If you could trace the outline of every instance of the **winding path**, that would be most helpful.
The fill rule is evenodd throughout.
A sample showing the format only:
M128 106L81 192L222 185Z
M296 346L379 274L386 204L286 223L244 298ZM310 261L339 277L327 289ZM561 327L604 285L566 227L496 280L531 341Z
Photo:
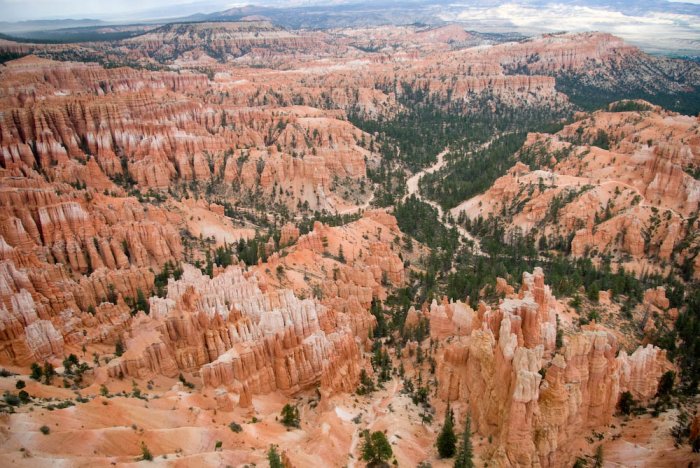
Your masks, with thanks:
M344 215L350 215L358 213L369 208L371 204L374 200L375 196L374 192L372 192L370 198L361 205L353 206L337 211L337 214Z
M473 244L473 253L477 255L487 255L481 250L479 240L457 223L446 221L443 218L444 211L439 204L422 196L420 192L419 185L420 180L424 175L434 173L447 165L447 161L445 160L445 156L449 151L448 147L438 154L436 163L412 175L406 182L407 192L402 201L404 201L412 195L415 195L417 199L430 205L438 211L439 220L443 225L449 229L453 227L457 230L460 236L470 240ZM492 139L482 145L480 148L484 148L491 144Z

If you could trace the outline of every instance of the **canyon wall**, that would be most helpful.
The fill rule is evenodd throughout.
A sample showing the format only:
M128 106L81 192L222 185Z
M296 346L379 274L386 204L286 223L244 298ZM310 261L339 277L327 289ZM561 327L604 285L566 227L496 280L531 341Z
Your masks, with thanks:
M641 347L630 355L619 349L614 334L599 325L584 326L582 331L564 334L562 348L556 348L557 316L564 311L544 282L544 275L538 267L533 274L524 273L520 292L509 295L493 308L482 304L472 319L470 333L456 327L438 359L437 377L439 397L471 414L474 429L479 435L493 438L493 446L487 447L487 455L495 466L562 466L572 461L572 443L588 430L611 423L621 392L629 391L641 403L647 402L655 395L660 377L670 366L663 351L653 346ZM435 323L437 334L447 336L443 315L456 305L432 306L430 313L431 334Z

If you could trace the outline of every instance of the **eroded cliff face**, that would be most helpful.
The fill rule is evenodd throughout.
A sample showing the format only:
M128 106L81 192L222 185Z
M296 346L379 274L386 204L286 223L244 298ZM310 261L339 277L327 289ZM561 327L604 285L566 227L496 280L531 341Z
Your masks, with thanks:
M167 263L176 265L186 257L198 259L200 253L192 251L192 240L213 238L219 246L252 237L255 231L247 224L235 223L226 216L231 203L249 194L258 194L290 209L355 209L351 197L334 193L365 178L365 161L376 157L360 145L372 139L348 123L338 111L327 111L301 106L272 109L207 103L210 82L205 75L189 72L149 72L130 69L106 69L97 65L26 57L1 69L0 101L4 110L0 119L0 260L3 264L2 311L3 333L2 360L23 365L62 354L62 343L77 343L82 332L87 343L104 341L112 345L126 327L136 298L152 294L155 276ZM207 188L216 187L217 201L226 200L227 206L196 200ZM299 235L291 229L284 242L292 242ZM94 324L104 324L98 333Z
M203 385L213 387L226 387L234 393L236 402L241 405L250 404L251 396L278 391L291 394L320 385L334 391L348 391L356 384L361 366L360 349L351 328L341 323L337 314L313 299L300 299L290 290L281 289L263 292L254 274L236 266L229 267L211 279L192 266L185 265L182 277L176 281L171 278L166 298L151 298L151 314L136 319L125 341L126 353L109 363L108 373L111 377L128 376L144 378L159 374L174 377L183 371L201 373Z
M694 235L698 228L694 215L698 210L700 183L692 174L700 165L700 127L697 119L668 112L644 102L638 102L648 111L610 112L601 111L584 116L555 135L530 134L519 153L520 161L483 194L468 200L451 211L457 216L463 212L471 218L500 214L511 228L519 228L554 245L561 239L571 238L571 253L575 256L611 255L631 271L640 271L645 267L660 270L661 263L681 265L688 261L696 277L700 272L694 266L698 242Z
M370 211L360 220L339 228L316 223L312 232L294 241L282 251L271 256L268 261L250 269L236 265L223 270L217 269L213 279L186 263L180 279L169 278L166 297L150 299L150 315L138 314L123 335L124 355L109 362L108 375L113 378L128 376L145 379L158 375L174 377L183 371L201 375L203 386L230 390L234 401L226 404L250 405L252 396L278 391L291 395L319 386L326 392L350 392L356 387L360 372L364 365L361 351L376 322L369 309L373 297L385 298L388 285L403 285L403 264L387 241L399 233L395 219L383 212ZM366 242L346 243L358 237L366 237Z
M107 69L91 64L52 61L28 57L12 62L2 70L0 98L5 109L0 126L0 151L5 169L15 171L37 171L53 182L62 182L99 191L121 192L120 187L144 191L168 188L179 183L188 184L192 191L200 190L194 183L217 187L238 199L242 194L230 191L232 184L249 192L261 191L263 195L296 210L303 204L313 210L335 210L348 205L334 192L338 181L365 179L366 161L377 158L360 145L364 140L368 145L371 138L344 120L342 113L301 106L271 108L261 102L258 107L248 107L223 95L231 95L226 86L216 87L222 100L211 102L211 84L205 75L188 72L141 72L129 69ZM251 89L245 94L252 96L257 90Z
M309 32L299 33L283 29L265 20L255 21L186 23L178 24L168 24L142 35L122 41L117 48L126 50L131 58L136 60L151 58L159 62L179 63L186 62L204 65L220 62L229 62L249 54L260 57L274 58L279 52L294 51L298 54L326 53L330 52L325 34Z
M465 334L462 327L455 325L451 336L444 325L443 314L458 307L448 304L432 307L430 312L431 334L435 322L440 336L449 337L437 359L438 396L471 414L474 428L480 435L492 437L494 443L486 452L491 466L563 466L571 462L573 452L572 445L587 431L610 423L621 393L628 390L638 401L647 402L655 395L660 377L670 366L663 351L653 346L641 347L630 355L619 349L614 335L603 327L590 325L579 332L570 332L564 335L562 348L556 349L557 315L564 310L551 294L540 268L532 274L523 274L523 283L518 293L509 295L493 308L482 304L472 320L471 331Z

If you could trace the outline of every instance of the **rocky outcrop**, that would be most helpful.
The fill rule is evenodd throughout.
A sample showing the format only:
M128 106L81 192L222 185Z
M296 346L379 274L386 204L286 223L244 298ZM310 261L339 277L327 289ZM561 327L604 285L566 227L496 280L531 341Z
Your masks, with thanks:
M430 329L430 335L432 339L443 340L450 336L468 336L471 334L475 313L469 306L461 301L453 302L448 302L446 296L438 306L437 300L432 301L429 311ZM407 316L406 323L408 327L409 318ZM417 318L412 320L417 321Z
M281 229L281 233L279 243L281 247L287 246L291 245L296 242L299 237L300 233L298 228L290 223L286 223Z
M280 289L263 292L255 275L236 266L231 266L213 278L206 277L197 269L185 264L181 280L170 279L166 298L151 298L150 317L143 317L135 324L125 342L127 350L123 356L110 362L109 375L129 375L143 377L155 374L174 376L180 371L201 371L204 386L229 388L239 395L239 404L248 400L250 396L278 390L290 394L319 385L331 391L350 391L359 379L360 349L351 328L340 321L340 315L311 299L298 299L291 290Z
M663 351L652 346L640 348L629 356L623 351L618 354L618 344L613 334L597 326L590 327L579 333L566 335L563 349L555 349L558 304L545 284L542 270L536 269L532 275L525 273L520 292L509 296L494 309L481 306L469 333L454 333L438 359L437 379L439 396L455 405L464 404L472 416L475 430L482 435L493 437L494 447L487 450L490 466L560 466L569 463L572 455L569 444L584 431L610 422L621 393L629 390L638 401L647 402L654 396L660 377L669 364ZM431 332L444 321L440 314L431 312ZM440 336L448 336L443 325L439 330Z
M232 61L254 50L259 54L266 49L268 55L275 55L268 51L300 50L319 52L326 46L320 39L319 34L307 33L300 34L277 27L268 21L258 20L256 21L224 22L174 23L166 25L139 36L124 41L123 46L139 54L151 56L161 61L173 61L185 58L202 62L218 60L223 61Z
M666 292L664 287L659 286L659 287L651 289L647 289L644 293L643 303L650 305L663 310L667 310L670 306L670 301L666 296Z
M333 195L336 180L365 178L365 161L375 157L359 143L372 139L345 120L343 113L281 103L279 110L250 106L246 103L229 101L219 105L207 102L207 76L195 73L147 73L134 70L109 70L90 64L51 61L29 57L11 63L1 71L0 102L7 111L0 120L0 156L6 169L37 168L52 180L99 190L119 191L119 185L128 187L134 184L142 190L166 189L178 181L200 181L206 184L235 183L255 193L261 187L265 195L294 209L306 204L312 209L333 211L343 197ZM31 88L31 99L12 99L18 88ZM226 24L217 22L218 27L227 29Z

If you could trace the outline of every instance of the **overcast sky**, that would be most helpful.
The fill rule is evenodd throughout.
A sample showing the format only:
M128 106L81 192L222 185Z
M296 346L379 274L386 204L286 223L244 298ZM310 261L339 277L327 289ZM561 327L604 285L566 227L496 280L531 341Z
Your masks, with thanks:
M0 0L0 21L16 21L32 19L46 19L69 18L77 19L88 18L120 21L128 19L164 17L169 16L184 16L199 12L212 12L231 7L249 4L264 4L269 5L280 4L326 3L317 0L165 0ZM674 0L689 3L700 4L700 0Z
M187 15L198 12L210 12L234 6L261 3L260 1L252 0L236 2L229 0L205 0L201 1L185 0L0 0L0 19L6 21L14 21L32 19L78 18L105 19L119 20L140 17L149 13L172 12L173 15Z

